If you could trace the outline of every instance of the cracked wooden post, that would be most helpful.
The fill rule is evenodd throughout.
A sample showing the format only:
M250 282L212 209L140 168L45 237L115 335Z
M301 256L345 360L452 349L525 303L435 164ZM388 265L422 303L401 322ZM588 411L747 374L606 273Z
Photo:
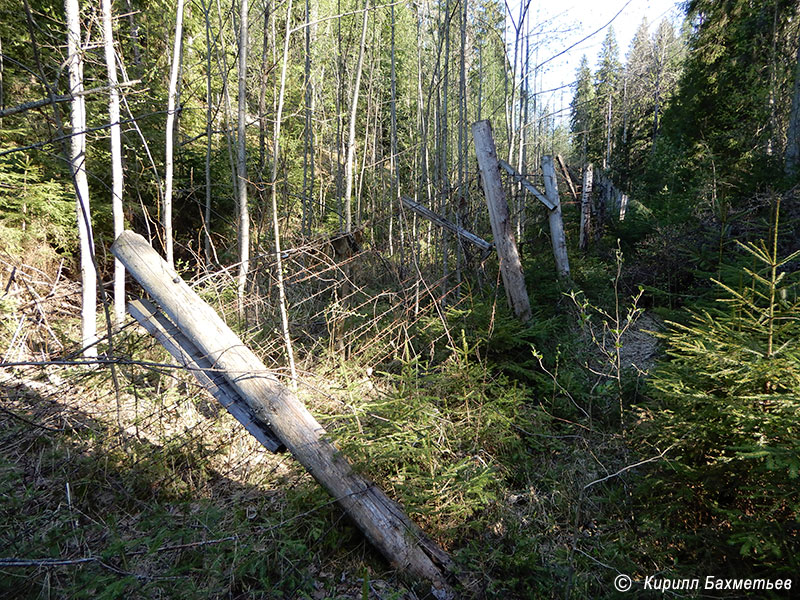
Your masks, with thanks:
M529 321L531 315L530 301L527 292L521 263L514 235L504 191L501 181L495 144L492 135L491 126L488 120L481 120L472 125L475 148L494 238L494 244L498 255L503 282L509 304L517 317L523 322Z
M542 167L544 178L545 192L548 198L556 208L549 211L549 221L552 245L558 276L567 280L570 276L570 270L560 202L554 165L552 156L544 155L542 159Z
M591 162L584 167L581 199L579 241L579 249L583 251L587 251L591 230L591 204L593 181L593 166Z
M401 507L371 482L355 472L347 460L326 436L326 432L298 398L276 378L209 305L205 303L153 249L143 237L130 231L125 231L117 238L111 250L178 328L225 378L247 404L254 415L269 426L277 437L309 472L335 499L372 544L383 554L393 567L414 577L430 581L434 585L433 594L439 598L453 597L445 578L454 570L450 558L407 517Z

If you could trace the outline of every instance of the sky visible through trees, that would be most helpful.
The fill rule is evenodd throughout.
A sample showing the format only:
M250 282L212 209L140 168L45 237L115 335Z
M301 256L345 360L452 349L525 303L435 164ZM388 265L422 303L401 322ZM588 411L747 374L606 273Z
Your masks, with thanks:
M531 0L529 11L533 22L543 23L542 30L531 39L531 49L535 48L535 44L540 44L540 48L536 54L538 64L572 46L613 19L609 26L614 29L621 56L626 54L643 19L647 19L651 32L665 18L678 29L684 13L676 0L572 0L565 4L536 0ZM590 65L593 69L607 28L604 28L547 64L540 72L537 90L556 90L541 96L543 102L558 110L562 119L569 119L568 110L560 110L569 105L581 57L585 54L590 58ZM516 16L519 12L519 0L512 0L508 4L510 13ZM514 44L513 25L506 32L509 48Z

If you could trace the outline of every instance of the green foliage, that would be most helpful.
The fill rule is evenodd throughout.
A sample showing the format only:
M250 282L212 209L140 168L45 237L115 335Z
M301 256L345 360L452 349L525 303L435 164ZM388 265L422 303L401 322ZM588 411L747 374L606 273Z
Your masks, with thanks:
M780 178L781 143L791 100L797 39L797 3L789 0L773 0L755 3L739 0L721 2L694 0L688 4L688 18L692 28L689 40L689 51L675 100L664 115L663 126L665 148L658 148L653 163L648 169L652 185L644 193L657 194L666 187L688 205L696 203L699 196L709 203L729 195L740 200Z
M28 154L18 152L0 156L0 229L6 252L19 256L34 245L45 245L63 253L71 252L77 240L77 232L74 202L70 196L69 185L46 177L41 166L33 162Z
M404 362L401 373L387 393L374 398L353 399L352 403L336 420L347 425L337 427L334 435L345 452L411 511L423 517L433 531L451 538L463 535L471 520L475 519L503 491L505 478L521 476L510 468L525 452L520 430L535 428L537 413L527 408L523 391L504 377L490 374L474 357L474 349L467 345L466 337L462 334L460 347L452 348L452 356L436 369L427 368L417 359Z
M739 244L753 264L740 267L743 282L735 287L717 281L722 294L719 307L687 313L687 323L671 323L671 330L663 335L669 357L652 379L653 394L659 403L652 425L654 438L663 445L675 445L669 469L661 469L654 486L658 494L665 494L664 514L674 525L694 528L694 533L685 532L688 547L696 553L713 538L735 546L747 559L777 568L797 568L796 558L800 544L796 531L800 513L795 494L800 463L800 446L797 433L797 415L800 408L800 272L788 270L800 251L780 260L776 255L777 235L769 248L763 243ZM711 545L713 554L725 555L725 548Z

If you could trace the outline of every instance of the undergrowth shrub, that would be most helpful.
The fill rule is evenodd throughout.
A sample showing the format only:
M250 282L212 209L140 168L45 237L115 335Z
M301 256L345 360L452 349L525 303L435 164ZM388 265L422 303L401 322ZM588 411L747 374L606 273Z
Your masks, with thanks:
M753 264L741 267L741 283L736 287L715 281L721 293L717 307L689 313L686 324L672 323L669 331L663 334L668 359L652 377L652 393L655 403L651 437L664 446L672 445L671 461L645 482L647 498L658 497L664 523L679 530L685 561L711 560L733 567L743 560L756 567L797 570L800 547L800 505L797 494L800 453L797 418L800 413L800 327L799 272L786 270L800 251L782 259L777 258L777 233L769 244L739 244ZM735 547L739 558L729 552Z
M513 470L522 468L526 445L521 432L535 428L539 414L529 407L523 389L504 376L494 373L474 357L474 347L470 347L462 333L461 348L454 348L450 358L433 368L418 358L405 361L398 375L384 374L381 393L355 399L346 411L336 417L338 425L334 434L342 450L394 497L399 499L410 512L428 523L425 528L452 541L465 534L486 507L500 497Z

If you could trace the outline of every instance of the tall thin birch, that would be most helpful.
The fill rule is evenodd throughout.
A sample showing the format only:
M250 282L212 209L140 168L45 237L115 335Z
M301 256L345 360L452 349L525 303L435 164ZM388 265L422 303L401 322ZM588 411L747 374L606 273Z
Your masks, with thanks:
M244 309L244 294L249 266L249 245L250 233L247 186L246 139L246 90L248 31L248 0L240 0L240 25L238 83L238 140L237 169L239 181L238 192L238 201L239 223L238 231L239 253L239 269L237 285L239 312L242 317Z
M94 246L90 212L89 193L85 164L86 134L86 113L83 76L83 51L81 47L80 20L80 12L78 0L65 0L65 9L67 25L67 42L68 52L67 65L69 72L69 91L72 96L71 105L71 134L70 163L76 195L77 221L79 235L82 290L81 328L84 356L97 357L97 338L96 321L97 299L97 282L94 261Z
M297 376L288 320L288 312L285 291L280 240L277 197L277 173L280 154L280 135L288 60L291 25L292 0L288 0L284 45L282 61L280 85L274 130L273 146L274 150L271 181L271 199L275 247L278 292L283 334L288 358L293 389L297 387Z
M352 95L349 123L347 152L345 170L345 190L344 194L345 208L345 229L348 233L352 231L352 199L351 199L353 184L356 138L356 121L360 84L363 67L368 21L368 6L369 0L365 0L363 16L363 21L360 46Z
M173 234L172 217L173 173L174 168L173 159L173 141L176 106L178 99L177 85L180 64L183 24L184 0L177 0L176 21L168 98L166 126L165 159L165 189L162 212L162 222L164 230L164 239L166 259L170 266L174 266Z
M102 0L102 14L105 58L109 82L109 113L112 171L112 212L115 238L121 234L124 228L123 208L122 204L123 184L123 177L121 153L120 114L120 105L113 36L111 0ZM117 329L123 325L125 316L125 269L121 262L115 258L114 263L114 322Z

